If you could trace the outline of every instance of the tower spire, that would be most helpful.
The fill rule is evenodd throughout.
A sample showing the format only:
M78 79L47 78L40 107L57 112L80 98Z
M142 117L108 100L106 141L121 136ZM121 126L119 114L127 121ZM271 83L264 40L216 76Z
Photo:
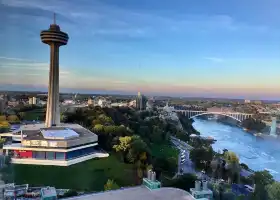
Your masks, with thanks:
M53 16L54 24L56 24L56 14L55 12Z

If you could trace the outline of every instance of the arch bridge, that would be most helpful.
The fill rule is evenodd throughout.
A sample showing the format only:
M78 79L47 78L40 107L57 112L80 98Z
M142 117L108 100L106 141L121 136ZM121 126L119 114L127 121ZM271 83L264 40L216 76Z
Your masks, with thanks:
M184 114L184 115L190 119L194 118L198 116L205 115L220 115L229 117L238 121L241 122L246 119L250 118L254 115L252 114L243 113L235 112L218 112L202 111L184 110L176 110L176 112Z

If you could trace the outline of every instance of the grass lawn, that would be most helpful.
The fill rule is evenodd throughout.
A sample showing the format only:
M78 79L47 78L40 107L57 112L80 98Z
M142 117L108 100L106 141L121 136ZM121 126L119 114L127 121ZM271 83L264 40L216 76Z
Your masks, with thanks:
M84 162L67 167L49 166L23 165L14 165L15 181L18 184L22 184L27 183L33 186L54 186L57 188L73 189L81 191L100 191L104 190L104 186L108 179L112 179L120 186L130 186L134 185L135 179L135 174L132 165L122 163L113 155L111 155L107 158L95 159Z
M27 121L35 120L39 119L39 120L43 118L44 116L44 110L43 108L41 109L37 109L29 111L24 112L24 117L23 115L24 120L29 120Z

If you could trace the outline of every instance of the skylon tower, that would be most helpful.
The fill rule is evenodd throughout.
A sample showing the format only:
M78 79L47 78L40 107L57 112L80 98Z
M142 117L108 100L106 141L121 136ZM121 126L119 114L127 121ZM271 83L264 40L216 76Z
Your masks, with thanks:
M59 27L56 23L56 16L54 13L54 20L53 24L51 24L48 30L43 30L40 35L41 37L42 42L49 45L50 47L50 67L49 76L48 97L47 104L46 119L45 123L46 127L50 127L53 126L58 125L60 124L60 120L59 97L59 47L67 44L69 38L67 33L62 32Z

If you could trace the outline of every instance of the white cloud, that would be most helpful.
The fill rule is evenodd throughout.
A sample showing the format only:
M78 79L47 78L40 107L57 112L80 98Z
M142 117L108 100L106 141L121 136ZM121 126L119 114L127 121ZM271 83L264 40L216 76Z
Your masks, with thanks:
M38 62L38 61L21 58L7 57L0 56L0 64L1 74L6 73L7 76L48 76L49 67L49 63L43 62ZM60 74L65 76L71 74L71 72L63 69L67 68L63 66L60 66Z
M17 61L32 62L36 62L34 60L26 59L21 58L9 57L0 56L0 60L4 60Z
M223 58L215 57L206 57L203 59L208 60L214 62L220 63L225 61L224 60Z

